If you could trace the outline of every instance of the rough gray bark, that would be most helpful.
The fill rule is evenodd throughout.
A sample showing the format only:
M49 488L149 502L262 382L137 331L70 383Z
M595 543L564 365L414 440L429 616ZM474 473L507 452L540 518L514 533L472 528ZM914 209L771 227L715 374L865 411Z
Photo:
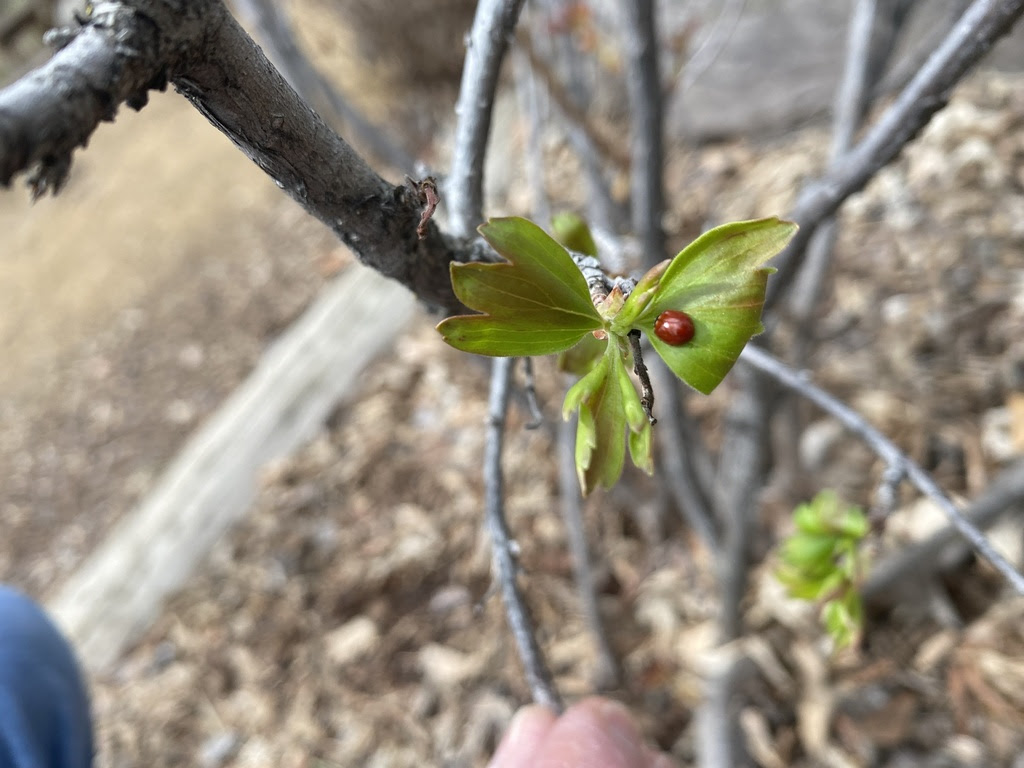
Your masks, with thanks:
M387 183L295 93L219 0L132 0L126 3L100 2L83 27L59 34L64 47L46 65L0 92L0 183L7 185L18 172L31 171L29 181L35 194L58 190L68 175L73 149L84 145L101 120L112 120L121 102L140 109L146 102L148 90L173 83L207 118L310 213L328 225L363 263L406 286L430 307L452 313L460 309L447 276L450 261L480 259L482 253L428 225L425 239L416 237L421 212L419 198L409 187Z

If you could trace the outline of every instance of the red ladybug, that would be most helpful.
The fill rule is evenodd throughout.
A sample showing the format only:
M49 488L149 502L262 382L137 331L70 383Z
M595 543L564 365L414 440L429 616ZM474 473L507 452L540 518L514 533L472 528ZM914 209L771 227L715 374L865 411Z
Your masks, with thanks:
M662 341L671 346L683 346L693 339L695 332L695 326L692 318L684 312L676 310L666 310L659 315L654 326L655 335Z

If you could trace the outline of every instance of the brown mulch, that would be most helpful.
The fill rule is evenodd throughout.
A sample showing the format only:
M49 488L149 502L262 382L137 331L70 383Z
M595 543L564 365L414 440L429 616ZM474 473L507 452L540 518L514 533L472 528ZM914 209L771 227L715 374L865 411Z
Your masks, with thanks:
M514 709L529 698L489 575L489 555L479 522L486 370L450 351L425 327L412 332L367 375L364 395L338 409L319 438L297 455L269 469L252 515L231 534L113 674L94 683L104 766L323 766L482 765ZM814 327L820 349L809 363L820 383L857 406L957 494L974 495L1021 448L1013 404L1022 393L1024 245L1024 80L988 75L972 80L913 148L850 203L843 216L835 284ZM756 667L743 684L747 705L736 716L761 766L1009 766L1024 749L1024 602L1004 597L986 565L967 562L950 589L933 591L931 604L877 618L860 652L833 655L816 625L813 608L787 599L772 577L770 559L754 572L746 612L751 634L742 646ZM649 483L630 473L622 489L587 502L588 533L601 561L597 589L626 676L618 695L636 713L650 739L686 763L693 761L693 717L714 649L714 565ZM594 690L595 656L575 594L560 516L551 430L526 431L522 412L514 409L506 453L508 513L522 551L523 581L561 690L571 699ZM676 155L668 174L675 204L672 230L685 237L702 223L785 211L801 181L821 166L825 133L810 129L769 146L729 143ZM777 539L793 502L822 487L836 487L852 502L868 505L881 467L863 448L808 411L811 428L795 449L796 478L773 477L764 495L763 539ZM936 527L936 514L908 493L892 520L879 555ZM558 417L560 379L546 362L538 374L549 423ZM729 384L696 406L710 438L731 392Z

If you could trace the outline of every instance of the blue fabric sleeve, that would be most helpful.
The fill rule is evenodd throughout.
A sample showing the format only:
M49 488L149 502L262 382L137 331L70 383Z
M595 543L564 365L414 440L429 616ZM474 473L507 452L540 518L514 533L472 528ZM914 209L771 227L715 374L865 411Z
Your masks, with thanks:
M0 768L90 768L93 757L93 740L88 697L84 681L70 647L40 607L20 593L0 585Z

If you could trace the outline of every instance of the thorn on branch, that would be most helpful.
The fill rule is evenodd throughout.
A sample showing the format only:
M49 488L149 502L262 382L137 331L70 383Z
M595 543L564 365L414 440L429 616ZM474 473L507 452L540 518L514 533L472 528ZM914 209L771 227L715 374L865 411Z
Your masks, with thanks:
M634 364L634 370L640 382L642 391L641 402L644 412L652 426L656 424L658 420L653 416L654 394L648 370L643 360L640 342L640 331L633 330L628 333L628 337Z
M406 182L415 192L423 207L420 220L417 227L417 233L418 239L423 240L427 235L427 225L433 215L440 200L438 186L436 180L433 176L428 176L418 182L406 175Z

